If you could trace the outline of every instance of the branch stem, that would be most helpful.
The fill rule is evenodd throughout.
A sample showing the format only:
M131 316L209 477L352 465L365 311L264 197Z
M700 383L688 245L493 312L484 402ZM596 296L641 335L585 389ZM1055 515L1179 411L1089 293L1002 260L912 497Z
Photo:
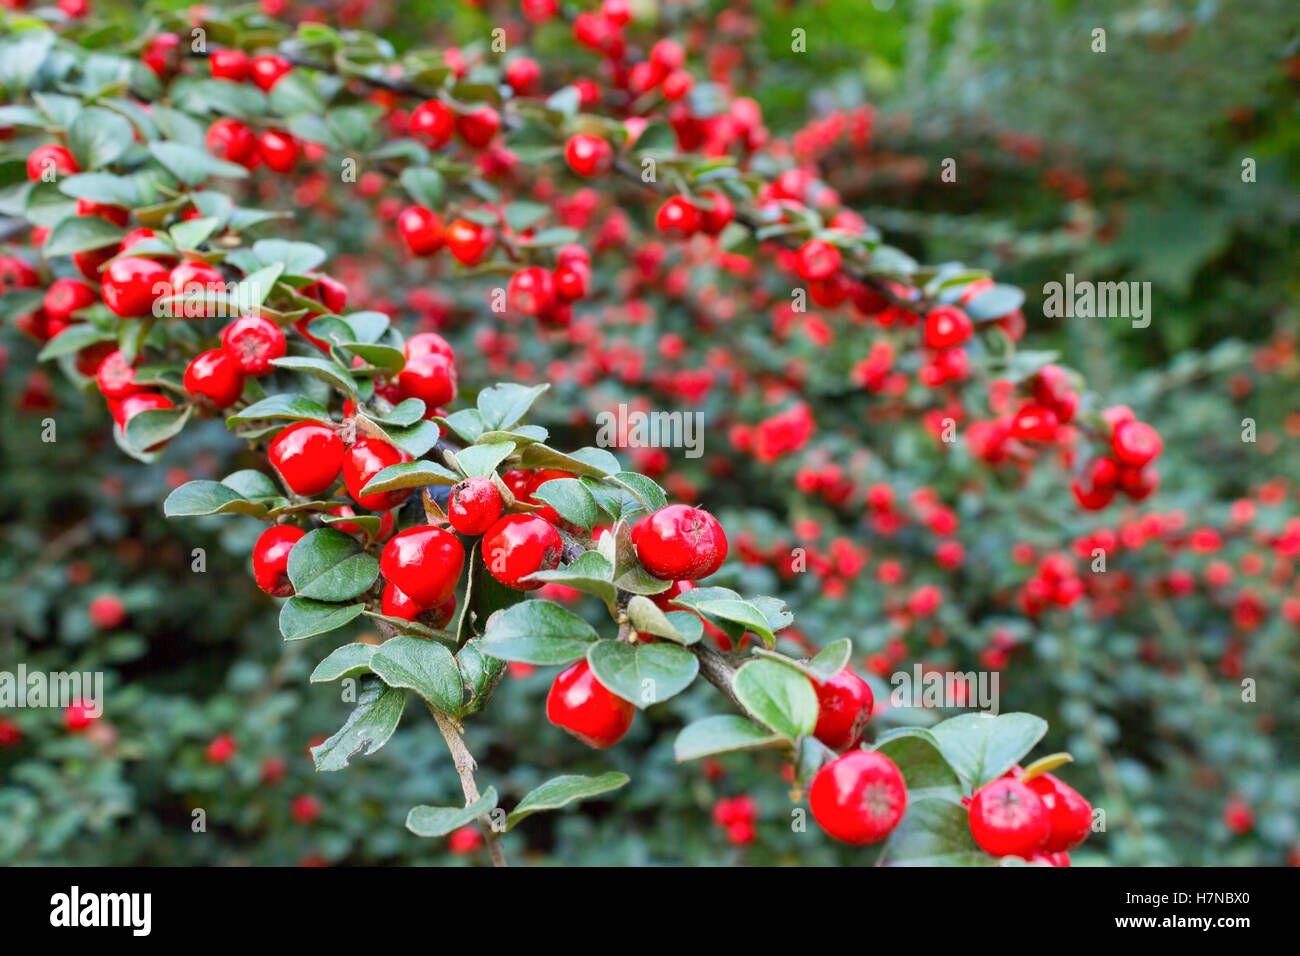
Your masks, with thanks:
M448 715L429 705L429 709L446 743L461 783L467 807L481 798L474 776L477 765L465 744L456 721ZM493 865L504 868L508 865L498 835L489 822L481 818L479 822Z

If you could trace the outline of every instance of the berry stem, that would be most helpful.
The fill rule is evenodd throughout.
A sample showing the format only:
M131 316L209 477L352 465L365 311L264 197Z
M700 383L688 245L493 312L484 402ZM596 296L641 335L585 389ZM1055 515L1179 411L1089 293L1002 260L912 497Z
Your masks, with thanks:
M467 806L479 800L480 796L474 776L477 764L464 743L459 727L453 718L428 704L430 711L445 741L460 779ZM493 865L497 867L508 866L498 835L486 820L480 818L479 822Z

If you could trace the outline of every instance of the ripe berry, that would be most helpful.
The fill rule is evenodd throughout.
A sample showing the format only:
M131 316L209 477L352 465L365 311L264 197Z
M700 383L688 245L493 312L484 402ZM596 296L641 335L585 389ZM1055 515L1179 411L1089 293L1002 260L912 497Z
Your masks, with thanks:
M557 479L576 477L570 473L557 469L540 469L531 475L526 486L526 495L521 499L528 503L538 503L532 494L544 484L549 481ZM560 519L558 513L548 505L544 505L531 513L551 523L558 523Z
M114 314L126 318L144 317L151 314L156 299L171 289L167 279L168 271L163 265L151 259L133 256L115 260L103 271L101 292L104 303Z
M457 260L467 266L476 265L495 241L495 233L492 228L464 219L456 219L446 227L444 238L448 249Z
M90 603L88 610L88 615L93 625L100 630L112 630L122 625L126 618L126 608L120 597L113 594L96 596Z
M403 347L404 356L408 360L426 354L439 354L453 361L455 357L452 348L442 336L434 332L420 332L407 339Z
M104 219L120 227L126 227L130 217L130 210L126 207L112 204L100 203L85 199L78 199L76 206L77 216L92 216Z
M429 525L421 525L401 531L387 542L381 555L380 568L384 578L422 607L433 607L442 603L455 591L464 563L464 549L459 539L447 530Z
M141 61L153 72L160 77L165 77L176 69L178 62L180 43L180 37L173 33L163 33L154 37L140 54Z
M795 255L796 269L801 278L807 281L826 279L840 270L841 262L841 254L835 246L823 240L809 239L797 251Z
M412 110L409 123L409 130L412 136L431 148L437 149L449 142L453 134L455 126L455 117L449 107L439 101L429 100Z
M26 165L28 179L34 182L52 181L58 177L78 173L80 169L69 150L61 145L53 144L46 144L38 147L29 154ZM54 174L51 178L46 176L47 170Z
M831 836L843 842L859 846L878 842L890 833L903 817L907 804L907 792L903 776L893 761L880 752L853 750L824 765L816 774L809 791L810 809L818 824Z
M302 529L288 525L275 525L263 532L255 544L253 551L253 564L254 578L257 586L267 594L277 597L289 597L295 592L287 574L287 563L293 547L306 534Z
M533 266L521 270L512 276L507 286L507 298L511 308L526 315L537 316L548 312L553 308L556 298L555 284L551 273L541 267Z
M1049 833L1040 851L1048 855L1072 850L1083 842L1090 832L1092 819L1092 808L1089 802L1078 792L1050 773L1044 773L1027 781L1029 788L1039 795L1048 813Z
M102 360L96 373L96 379L99 390L107 399L119 400L144 389L134 384L135 370L126 360L122 352L118 350L112 352Z
M450 493L447 510L448 519L452 527L461 534L473 536L483 534L500 518L504 503L500 493L491 479L484 476L474 476L466 479L453 486Z
M309 794L296 796L291 802L290 809L292 819L297 823L305 826L314 823L320 816L322 809L321 801L316 796Z
M1150 425L1136 421L1123 421L1114 426L1112 438L1112 446L1115 456L1121 463L1136 468L1141 468L1159 456L1163 448L1163 443L1157 431Z
M229 761L237 751L238 747L236 739L231 734L223 734L211 739L205 750L205 758L210 764L220 765Z
M199 354L191 362L184 373L183 382L186 391L200 403L217 410L226 408L234 404L241 396L244 388L244 376L236 359L222 349L213 349Z
M701 198L711 202L710 208L701 208L701 214L702 220L701 225L702 231L711 236L718 236L734 218L734 204L730 198L720 191L710 190L701 194Z
M237 83L241 83L248 79L251 67L249 57L243 51L234 49L220 49L212 51L209 57L209 66L213 79L225 80Z
M140 413L151 410L166 410L175 407L170 398L159 393L146 391L140 391L129 395L115 403L110 400L110 410L118 426L124 431L130 420ZM161 447L165 442L160 443L144 450L151 451Z
M63 713L63 724L66 730L72 733L82 732L92 724L96 718L91 714L90 709L81 700L68 704Z
M78 279L63 278L53 281L46 293L43 304L48 320L65 323L72 319L72 314L97 302L99 297L94 290Z
M269 447L269 459L294 494L309 496L325 492L336 482L342 467L345 449L342 441L331 428L315 422L301 422L289 426L278 434Z
M826 682L813 681L818 700L819 708L814 736L831 749L842 750L855 745L874 709L873 694L868 684L849 668L845 667Z
M685 51L679 42L669 38L664 38L656 42L651 49L649 59L662 76L682 67L685 61Z
M268 374L273 368L272 361L285 355L286 343L283 331L273 322L261 316L247 316L238 319L225 328L222 337L222 348L236 360L245 375L260 376Z
M222 295L225 291L225 280L219 271L209 264L198 261L184 261L172 268L168 275L171 296L184 296L186 301L171 303L167 306L177 317L207 318L207 306L205 300L206 295Z
M252 129L242 122L229 118L221 118L211 124L206 133L205 142L209 152L220 159L247 166L257 153L257 139Z
M984 786L974 795L969 808L969 821L973 838L982 849L994 856L1013 855L1026 858L1042 846L1050 833L1049 814L1040 797L1026 784L1010 777L1002 777Z
M973 325L964 311L952 306L939 306L927 313L924 328L924 338L926 346L935 350L942 350L956 347L967 341L973 333Z
M290 173L295 169L301 155L302 149L297 139L287 133L274 130L265 130L257 139L257 152L270 170L281 173Z
M549 721L593 748L604 749L611 747L625 736L632 723L635 710L633 704L612 693L598 681L586 660L580 660L559 673L553 682L547 697L547 716Z
M254 56L250 62L250 73L255 85L264 92L269 92L274 85L293 68L291 62L285 57L272 54Z
M674 196L665 201L656 213L656 226L661 233L670 237L688 238L700 230L702 222L699 209L684 196Z
M580 133L571 137L565 145L565 159L572 171L582 177L600 176L607 172L613 160L613 150L609 143L599 137L588 134Z
M696 580L714 573L725 560L728 548L726 536L717 520L708 512L685 505L669 505L644 518L634 527L632 536L639 562L655 577L670 580Z
M482 148L488 145L499 130L501 122L499 113L491 106L483 105L460 114L456 118L455 123L456 131L464 142L475 148Z
M504 73L504 78L517 96L527 96L536 93L540 87L541 77L541 67L537 61L528 57L518 57L507 64Z
M432 255L442 248L444 240L444 229L442 220L437 214L423 207L411 206L403 210L399 215L397 221L398 230L411 253L420 257Z
M427 408L432 409L452 401L457 395L457 374L454 362L445 355L430 352L408 358L397 378L398 393L402 399L415 398L422 400Z
M502 517L487 530L482 541L482 552L487 568L497 580L509 587L519 590L533 590L542 586L544 582L523 580L529 575L542 570L552 570L558 567L563 551L563 542L557 530L545 519L531 515L512 514Z
M379 439L371 438L361 438L348 449L344 457L343 470L344 481L349 494L357 504L369 510L379 512L389 510L402 502L409 496L411 489L404 489L362 496L361 490L374 476L388 466L411 460L405 452Z

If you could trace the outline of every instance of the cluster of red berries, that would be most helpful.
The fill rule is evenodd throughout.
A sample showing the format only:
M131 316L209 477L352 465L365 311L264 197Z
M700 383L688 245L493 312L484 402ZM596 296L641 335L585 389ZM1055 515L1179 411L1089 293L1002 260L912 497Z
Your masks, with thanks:
M996 857L1013 856L1053 866L1070 866L1068 852L1082 843L1090 832L1092 821L1092 806L1078 792L1050 773L1041 773L1027 780L1020 779L1022 768L1016 767L1005 775L985 785L969 801L969 822L973 839L985 851Z
M681 195L668 198L656 212L655 221L657 229L667 238L688 239L700 232L710 236L718 236L734 218L735 210L734 203L722 192L715 190L702 191L696 199Z
M507 299L511 308L522 314L536 318L542 325L557 328L567 327L572 321L572 304L588 295L591 277L590 255L582 245L570 244L558 250L555 270L550 271L540 266L529 266L513 274L507 286Z
M304 147L295 136L285 131L269 129L257 134L246 123L230 118L222 118L213 122L206 131L205 142L208 150L218 158L244 167L251 170L264 163L272 171L283 174L293 173L303 155Z
M1085 466L1083 473L1072 483L1072 490L1080 505L1087 510L1099 510L1110 504L1118 490L1122 491L1132 500L1139 501L1149 497L1158 487L1159 475L1154 463L1163 450L1163 442L1158 432L1151 425L1138 421L1132 410L1124 406L1116 406L1104 411L1103 417L1110 430L1110 455L1096 457Z
M755 825L759 814L758 802L750 795L741 795L733 798L719 798L713 807L712 818L715 824L725 830L728 842L737 847L753 843L757 837Z

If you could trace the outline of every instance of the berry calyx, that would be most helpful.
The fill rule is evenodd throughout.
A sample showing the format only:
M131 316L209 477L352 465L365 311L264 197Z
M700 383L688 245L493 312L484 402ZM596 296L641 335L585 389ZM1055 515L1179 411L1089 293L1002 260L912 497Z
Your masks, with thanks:
M708 512L685 505L668 505L640 521L633 529L632 537L640 563L655 577L670 580L696 580L714 573L725 560L728 548L726 536L717 520Z
M453 594L464 565L464 549L459 539L447 530L429 525L421 525L401 531L387 542L381 555L380 570L385 579L422 607L429 608L440 604Z
M524 579L538 571L555 569L559 564L563 551L563 542L557 530L548 521L534 515L512 514L502 517L487 530L482 540L482 553L489 572L501 583L517 590L533 590L542 586L544 582Z
M345 449L343 442L331 428L315 422L300 422L286 428L278 434L269 447L268 458L294 494L309 496L325 492L336 482L343 464Z
M971 801L968 814L972 835L978 845L992 855L1001 857L1011 855L1026 858L1042 847L1050 832L1049 814L1038 794L1025 783L1009 777L1001 777L977 791Z
M235 359L244 374L257 377L268 374L273 370L272 360L285 356L286 340L282 329L272 321L262 316L245 316L228 325L222 335L222 348Z
M255 582L260 589L273 597L288 597L294 593L294 588L287 575L287 563L292 549L305 534L302 529L288 525L279 525L269 528L261 534L254 546L252 559Z
M857 847L879 842L895 828L903 817L907 804L907 790L902 774L892 760L880 752L856 750L845 754L826 764L815 775L809 791L810 808L815 820L831 837Z
M606 750L623 738L631 726L635 711L633 704L614 694L599 682L586 660L580 660L559 673L553 682L547 697L547 716L549 721L593 748Z
M447 516L450 524L459 533L472 536L484 534L500 517L504 504L501 494L492 480L484 476L475 476L465 479L452 487L448 501Z

